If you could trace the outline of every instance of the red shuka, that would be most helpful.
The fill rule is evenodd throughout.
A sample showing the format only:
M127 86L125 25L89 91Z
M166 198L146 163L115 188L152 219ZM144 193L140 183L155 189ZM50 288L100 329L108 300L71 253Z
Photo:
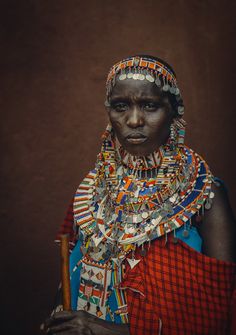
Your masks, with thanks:
M127 271L121 286L126 289L131 335L149 335L153 334L170 335L230 335L230 329L234 287L235 283L236 264L222 261L208 257L194 250L179 239L177 243L173 243L173 238L169 235L167 244L165 246L165 239L161 238L153 241L146 255L134 268ZM137 253L136 258L141 258Z

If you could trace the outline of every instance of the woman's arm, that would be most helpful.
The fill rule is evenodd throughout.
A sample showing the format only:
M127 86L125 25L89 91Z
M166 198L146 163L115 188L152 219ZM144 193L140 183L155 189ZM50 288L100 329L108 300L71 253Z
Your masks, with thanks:
M236 230L236 225L234 217L229 201L227 193L223 185L217 186L214 183L211 188L215 195L213 199L212 207L208 210L205 209L205 213L203 217L203 222L200 223L197 228L203 240L203 244L202 251L205 255L216 258L220 260L228 261L232 262L236 262L236 250L235 246Z

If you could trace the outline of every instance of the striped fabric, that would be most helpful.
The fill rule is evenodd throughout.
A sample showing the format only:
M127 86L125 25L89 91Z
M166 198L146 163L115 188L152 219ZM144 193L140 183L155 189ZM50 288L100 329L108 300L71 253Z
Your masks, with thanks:
M170 236L166 245L165 244L164 238L157 239L152 243L146 256L140 261L136 267L127 271L126 276L121 286L126 289L130 324L130 335L152 334L175 335L230 335L230 328L236 268L236 264L217 260L218 259L208 257L194 250L181 241L176 244ZM136 259L141 259L137 251Z

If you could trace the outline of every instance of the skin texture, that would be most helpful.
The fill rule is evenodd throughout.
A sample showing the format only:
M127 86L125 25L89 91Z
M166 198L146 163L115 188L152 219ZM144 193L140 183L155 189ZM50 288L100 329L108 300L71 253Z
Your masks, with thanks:
M110 107L107 108L109 118L116 136L124 148L133 155L146 155L158 149L161 145L165 143L169 135L171 122L175 116L171 103L166 93L162 93L160 89L151 82L127 79L126 80L117 82L109 98ZM208 256L212 257L225 261L236 261L234 242L236 232L235 223L226 192L223 186L217 187L213 184L212 189L215 194L215 196L211 210L206 210L203 221L199 224L193 218L193 223L197 228L203 240L203 253ZM66 311L57 313L45 322L45 331L49 334L94 335L129 335L129 329L127 325L118 325L104 321L84 311L67 312ZM132 141L128 140L127 136L132 136Z

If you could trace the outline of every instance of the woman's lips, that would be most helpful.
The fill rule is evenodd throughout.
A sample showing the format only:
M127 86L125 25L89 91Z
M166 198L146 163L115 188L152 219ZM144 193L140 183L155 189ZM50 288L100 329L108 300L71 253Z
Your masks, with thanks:
M126 139L129 143L135 144L139 144L145 142L147 139L147 137L141 134L131 134L127 136Z

